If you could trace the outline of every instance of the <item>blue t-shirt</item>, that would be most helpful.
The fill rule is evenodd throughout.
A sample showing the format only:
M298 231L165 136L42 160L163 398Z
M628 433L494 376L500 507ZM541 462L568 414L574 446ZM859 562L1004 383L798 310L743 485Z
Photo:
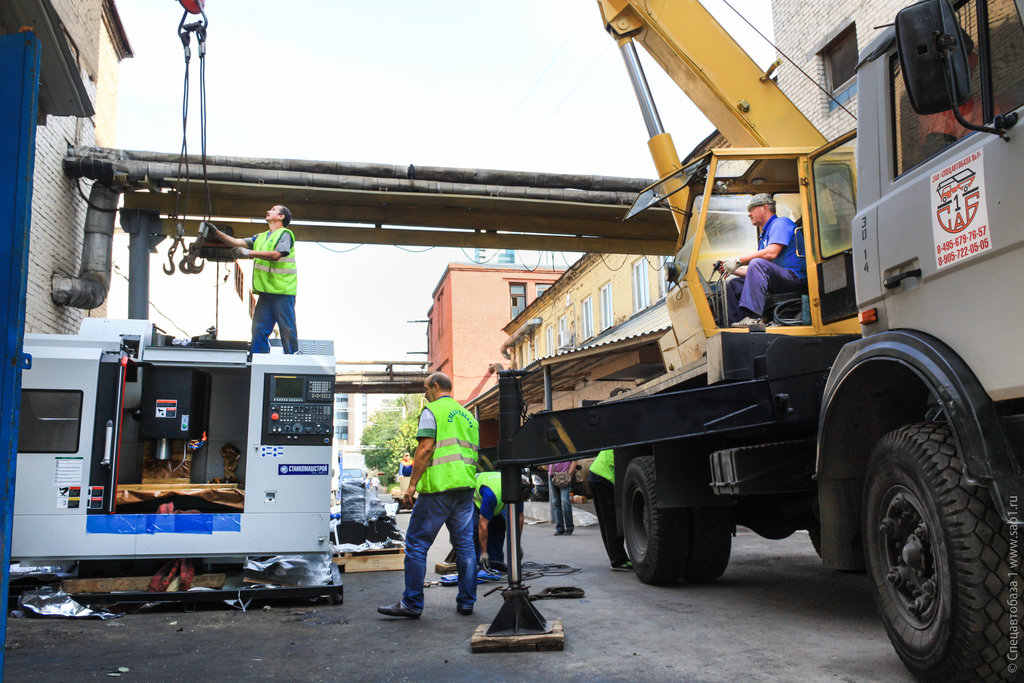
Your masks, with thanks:
M758 245L761 251L771 244L778 244L782 246L782 250L773 262L774 263L799 275L802 279L806 279L806 266L805 259L797 254L797 240L795 236L796 226L794 222L787 218L779 216L773 216L766 224L759 236Z
M492 520L495 514L494 511L498 503L496 495L488 486L485 485L480 487L481 502L480 507L480 515L488 520Z

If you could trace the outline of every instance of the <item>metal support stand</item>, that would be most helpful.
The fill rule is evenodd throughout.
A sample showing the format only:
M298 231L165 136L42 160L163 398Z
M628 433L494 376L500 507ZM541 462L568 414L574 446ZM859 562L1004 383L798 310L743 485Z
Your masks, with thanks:
M161 231L160 215L158 211L147 209L120 209L123 230L130 235L129 248L129 272L128 319L149 320L149 280L150 270L149 255L166 236Z
M522 483L519 467L514 466L501 466L502 480L502 501L510 505L508 576L508 588L502 591L504 603L485 634L489 636L505 636L549 633L553 629L551 625L540 613L529 599L529 586L522 586L522 555L518 529L518 522L523 500ZM519 428L523 406L514 371L501 371L499 375L499 422L498 465L509 458L512 438Z

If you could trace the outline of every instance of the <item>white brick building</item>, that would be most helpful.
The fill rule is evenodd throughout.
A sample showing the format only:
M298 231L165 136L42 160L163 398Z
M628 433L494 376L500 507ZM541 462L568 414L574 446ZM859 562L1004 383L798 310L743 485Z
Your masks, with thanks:
M76 333L81 319L90 312L55 304L51 298L51 278L54 273L77 276L79 271L86 203L81 194L88 196L91 182L82 181L80 195L77 181L68 180L63 171L62 162L70 145L113 145L116 122L117 63L132 54L112 0L40 0L35 4L40 15L45 15L44 6L49 3L59 18L61 35L65 37L95 114L88 118L49 115L41 106L41 120L36 129L36 150L34 166L25 332ZM105 304L91 313L104 316ZM20 17L3 15L6 23ZM43 49L56 49L44 42ZM37 30L41 40L44 32Z
M827 138L831 140L857 127L854 118L831 100L815 83L834 95L849 112L856 115L857 104L856 81L851 80L859 52L881 33L882 27L893 23L897 10L910 4L913 0L822 0L810 3L797 0L772 0L774 34L778 49L797 66L785 59L777 73L780 88ZM801 69L813 79L814 83L801 73Z

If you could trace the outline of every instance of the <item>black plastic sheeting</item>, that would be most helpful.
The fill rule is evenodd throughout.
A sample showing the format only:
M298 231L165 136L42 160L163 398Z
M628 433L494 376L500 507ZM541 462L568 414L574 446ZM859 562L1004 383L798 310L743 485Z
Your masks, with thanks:
M336 544L339 551L350 552L360 549L400 547L404 545L404 536L398 528L396 518L388 513L374 491L368 490L361 480L343 480L340 485L341 503L341 511L340 522L336 531Z

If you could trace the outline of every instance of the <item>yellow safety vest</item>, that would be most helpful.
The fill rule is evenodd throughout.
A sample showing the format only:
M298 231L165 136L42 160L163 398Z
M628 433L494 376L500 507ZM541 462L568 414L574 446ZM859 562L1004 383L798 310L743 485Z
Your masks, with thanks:
M497 500L497 502L493 511L495 516L500 514L504 507L502 500L501 487L501 471L489 471L476 474L477 486L474 496L474 502L478 510L482 505L482 494L481 489L485 486L493 492Z
M591 465L590 472L606 479L610 482L614 484L614 451L610 449L599 451L595 460Z
M434 493L453 489L476 488L477 453L479 446L479 426L475 418L452 398L445 395L425 407L435 416L436 430L434 449L431 459L417 485L417 491L424 493Z
M254 258L253 283L253 290L262 293L293 295L297 294L297 265L295 256L296 246L295 235L289 230L284 228L277 230L264 232L257 236L253 245L253 251L276 251L275 247L283 234L287 233L291 236L292 244L289 254L276 261L271 261L259 258Z

